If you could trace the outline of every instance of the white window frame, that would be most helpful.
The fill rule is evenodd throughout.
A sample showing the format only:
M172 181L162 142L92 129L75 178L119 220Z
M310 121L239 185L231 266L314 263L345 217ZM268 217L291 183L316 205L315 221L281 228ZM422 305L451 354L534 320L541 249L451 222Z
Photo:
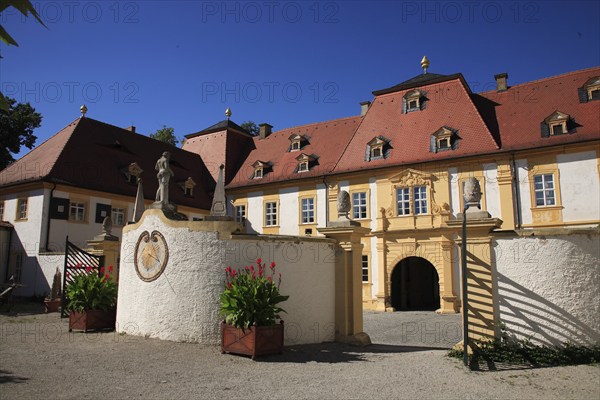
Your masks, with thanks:
M315 217L314 196L309 198L301 198L301 218L302 224L313 224L315 221Z
M299 162L298 167L298 173L308 172L309 170L308 165L308 161L301 161L303 162Z
M352 193L352 211L353 219L367 219L367 192L363 191L364 192L356 192Z
M299 151L301 148L300 144L300 140L293 140L291 144L291 151Z
M422 215L427 214L428 208L427 190L427 186L414 186L412 191L413 193L413 199L414 215Z
M397 208L396 206L398 216L405 216L411 214L411 191L409 187L396 188L396 202ZM401 194L401 199L400 197Z
M538 174L534 175L534 198L536 207L541 207L556 206L557 202L556 195L556 189L554 177L554 173L546 173L542 174Z
M257 168L256 168L254 172L254 179L259 179L263 178L263 168L261 167Z
M244 223L246 219L246 206L247 205L244 204L240 205L236 205L235 208L235 221L239 223Z
M111 207L111 218L113 225L118 226L122 226L126 225L126 208L122 207Z
M5 204L4 200L1 200L0 203L0 221L4 220L4 214Z
M265 205L265 226L277 226L278 221L277 218L277 203L278 202L275 201L271 202L266 202Z
M69 206L69 221L76 222L83 222L85 221L86 213L86 203L81 201L70 201ZM75 217L73 217L73 212L75 209Z
M27 220L28 216L28 198L19 198L17 202L17 210L16 220Z

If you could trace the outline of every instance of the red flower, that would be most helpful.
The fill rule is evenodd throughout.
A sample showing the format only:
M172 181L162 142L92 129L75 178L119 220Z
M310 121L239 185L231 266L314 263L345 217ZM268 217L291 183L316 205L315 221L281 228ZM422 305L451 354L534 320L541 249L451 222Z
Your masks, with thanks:
M93 267L92 266L88 266L84 269L87 270L85 271L89 273L93 271Z
M109 272L112 272L113 270L113 266L109 266L108 269Z
M260 258L259 257L256 261L257 264L261 264L262 263L262 259Z
M231 267L228 266L225 270L226 274L229 275L230 275L232 271Z
M235 270L231 270L230 274L231 278L234 278L236 275L237 271Z
M267 277L267 281L272 282L272 278L273 277L269 276Z
M271 261L270 268L273 269L274 269L276 265L277 264L273 261L272 263Z
M100 274L104 275L105 271L105 267L101 267L100 270Z
M230 282L229 281L227 285L230 290L232 287L232 283Z

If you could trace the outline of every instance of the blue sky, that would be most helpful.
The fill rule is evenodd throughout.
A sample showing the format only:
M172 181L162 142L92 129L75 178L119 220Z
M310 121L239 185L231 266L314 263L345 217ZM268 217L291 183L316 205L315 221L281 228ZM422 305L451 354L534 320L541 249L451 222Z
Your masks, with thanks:
M431 62L429 72L448 74L461 72L475 93L494 87L494 74L508 72L511 85L600 65L600 1L265 1L233 2L209 1L32 1L48 28L9 9L0 16L0 24L19 42L19 47L0 45L0 84L4 94L31 105L43 115L43 126L35 131L39 144L79 116L79 105L86 103L89 117L122 127L136 125L138 132L148 134L165 125L174 127L177 137L201 130L225 118L224 110L230 106L236 123L247 120L269 123L277 129L359 114L359 102L372 99L371 91L391 86L421 73L420 60L426 54Z

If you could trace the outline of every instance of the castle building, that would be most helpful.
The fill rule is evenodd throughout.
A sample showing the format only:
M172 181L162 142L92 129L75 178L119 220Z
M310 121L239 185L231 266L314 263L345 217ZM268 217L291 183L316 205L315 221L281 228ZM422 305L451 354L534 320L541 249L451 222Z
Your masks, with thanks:
M320 235L318 230L337 218L336 201L339 190L349 191L352 204L351 217L371 232L363 239L362 267L364 308L379 310L435 310L440 313L460 312L459 251L460 233L457 221L463 212L463 183L473 176L481 183L481 210L493 223L486 230L474 223L470 235L480 242L482 264L495 264L494 238L521 237L597 227L600 222L600 67L596 67L511 86L505 73L496 75L496 90L474 94L462 74L443 75L427 72L428 60L422 60L425 72L389 88L374 91L372 101L361 103L361 115L277 130L269 124L261 124L259 135L253 136L228 118L204 130L186 136L182 149L170 148L175 178L171 185L174 201L189 218L206 216L220 164L224 164L226 191L232 215L251 233L278 235ZM103 216L111 214L117 225L126 223L131 215L138 175L144 178L145 199L153 199L155 189L154 164L167 145L134 133L83 116L0 173L0 216L15 232L3 279L23 266L22 257L33 257L69 235L83 240L96 234ZM21 250L14 250L16 242L24 243ZM489 293L489 304L497 294Z

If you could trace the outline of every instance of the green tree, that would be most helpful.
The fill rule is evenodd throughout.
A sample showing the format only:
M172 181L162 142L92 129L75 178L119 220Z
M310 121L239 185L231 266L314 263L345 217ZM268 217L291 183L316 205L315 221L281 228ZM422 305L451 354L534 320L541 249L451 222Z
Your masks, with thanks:
M8 110L0 109L0 171L15 160L10 153L19 153L21 146L25 146L30 149L34 146L37 137L32 132L41 125L42 117L29 103L16 103L16 100L6 97L5 99L7 103Z
M166 143L176 146L179 142L174 133L174 128L163 125L163 127L159 129L154 133L150 133L149 137L160 141Z
M259 134L259 128L257 124L255 122L251 121L244 121L240 126L250 133L253 137Z
M39 23L46 27L42 20L29 0L2 0L0 3L0 14L9 7L14 7L25 16L28 16L30 12ZM18 47L18 43L12 38L4 28L0 24L0 39L8 45L13 45ZM0 92L0 110L8 111L9 105L7 98Z

